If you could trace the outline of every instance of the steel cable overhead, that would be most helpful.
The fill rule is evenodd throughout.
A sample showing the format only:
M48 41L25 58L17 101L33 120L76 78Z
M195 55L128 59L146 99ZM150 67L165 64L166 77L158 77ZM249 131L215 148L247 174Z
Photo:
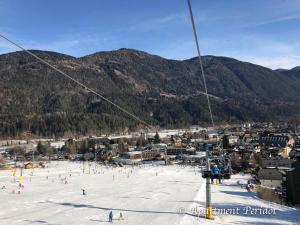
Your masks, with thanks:
M46 61L30 51L26 49L17 43L13 41L5 36L1 34L0 33L0 37L7 41L18 48L24 51L35 58L39 61L46 65L50 67L62 75L71 80L80 86L87 90L91 92L105 101L109 103L117 108L124 113L128 115L137 121L143 124L151 130L152 128L152 126L135 115L117 104L113 102L107 98L100 94L95 91L79 81L73 78L72 77L56 67Z
M208 106L211 120L212 126L214 129L214 121L211 106L210 100L207 88L206 80L204 71L203 66L202 59L201 55L200 50L198 39L198 37L195 25L191 2L190 0L186 0L188 1L188 5L189 9L190 17L192 25L194 37L196 45L198 56L199 63L200 65L203 82L204 84L205 92L207 99Z

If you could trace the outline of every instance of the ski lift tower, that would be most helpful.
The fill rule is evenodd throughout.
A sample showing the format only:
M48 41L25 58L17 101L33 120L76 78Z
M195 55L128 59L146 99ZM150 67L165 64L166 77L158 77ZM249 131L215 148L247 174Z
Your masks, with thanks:
M206 217L207 219L211 219L213 218L212 213L211 196L211 181L210 176L207 176L206 179ZM210 168L209 155L209 148L207 143L205 143L206 153L206 171L211 174Z

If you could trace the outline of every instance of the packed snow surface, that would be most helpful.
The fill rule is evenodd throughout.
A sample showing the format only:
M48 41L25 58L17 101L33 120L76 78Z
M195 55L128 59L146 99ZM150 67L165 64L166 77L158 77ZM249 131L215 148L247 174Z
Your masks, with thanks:
M93 163L87 164L72 162L50 162L45 169L23 170L23 182L24 188L18 188L20 169L14 179L12 171L0 171L0 188L6 186L0 192L0 225L9 225L41 224L50 225L67 225L108 224L108 212L113 211L113 224L132 225L176 225L211 224L261 224L265 225L278 224L299 224L300 218L300 210L267 202L257 198L255 194L242 189L240 184L247 182L248 176L237 175L220 185L212 185L212 197L213 207L217 209L227 209L223 213L217 212L214 216L214 220L207 220L203 218L203 211L205 204L205 180L201 178L201 174L198 168L188 166L184 167L176 165L167 166L157 165L126 166L114 168L107 166L101 166ZM268 216L258 209L268 209ZM238 207L239 213L234 215ZM87 195L83 195L83 188ZM119 219L122 212L123 219Z

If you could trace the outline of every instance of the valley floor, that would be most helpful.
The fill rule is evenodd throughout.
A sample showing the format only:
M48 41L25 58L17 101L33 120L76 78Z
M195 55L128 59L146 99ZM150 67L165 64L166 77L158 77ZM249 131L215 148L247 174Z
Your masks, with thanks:
M202 178L198 168L190 167L183 167L175 165L169 166L158 166L146 165L134 167L129 166L115 168L96 165L92 163L90 167L86 163L83 175L83 163L61 162L50 162L45 169L35 169L32 176L32 170L24 170L23 182L24 188L19 195L18 183L14 181L11 171L0 171L0 188L5 184L5 189L0 189L0 224L21 225L34 224L57 225L81 225L108 224L108 214L111 210L114 215L113 224L132 225L180 225L203 224L297 224L300 219L300 211L296 209L266 202L257 198L255 193L249 193L236 184L247 181L247 176L237 175L230 180L225 181L223 185L212 185L212 192L213 207L225 209L240 208L241 212L239 215L215 215L215 219L211 221L205 220L200 212L205 202L205 182ZM274 215L244 214L245 206L254 208L267 207L276 210ZM119 220L120 212L122 213L124 220ZM82 189L86 190L86 195L82 195Z

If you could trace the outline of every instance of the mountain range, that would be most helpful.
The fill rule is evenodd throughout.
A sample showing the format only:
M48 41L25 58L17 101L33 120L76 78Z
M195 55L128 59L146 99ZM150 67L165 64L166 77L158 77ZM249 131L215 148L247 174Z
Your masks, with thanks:
M78 58L54 52L32 50L33 53L104 96L152 125L167 128L184 127L194 124L209 125L209 113L200 69L197 57L185 60L172 60L133 49L120 49L115 51L101 52ZM23 135L50 136L61 136L99 134L106 132L132 130L143 127L141 124L87 90L61 75L25 52L21 51L0 55L0 137L14 137ZM288 121L299 120L300 110L300 67L296 67L290 70L281 69L275 70L227 57L203 56L203 64L214 117L216 123L229 123L247 121Z

